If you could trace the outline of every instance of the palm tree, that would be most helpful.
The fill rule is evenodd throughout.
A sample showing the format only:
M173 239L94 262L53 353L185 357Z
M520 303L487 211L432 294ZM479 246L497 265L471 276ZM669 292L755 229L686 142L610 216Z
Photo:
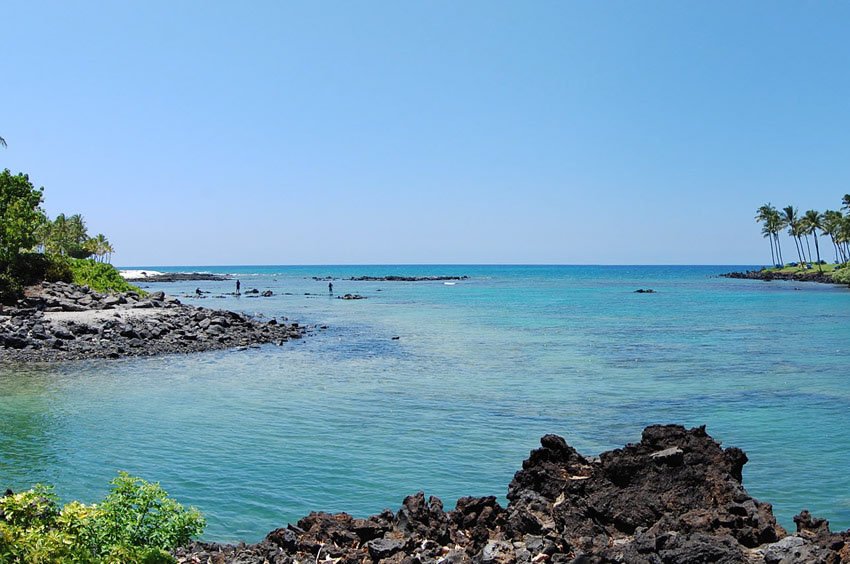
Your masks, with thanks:
M781 245L779 234L785 226L785 223L782 216L777 209L769 203L760 207L757 211L756 220L765 222L765 227L762 231L766 238L769 232L772 237L772 251L775 247L775 257L774 264L780 267L784 265L784 261L782 256Z
M5 147L3 148L7 147L7 144L4 138L0 137L0 146Z
M838 243L838 238L843 218L841 212L833 210L826 210L823 214L822 231L830 236L831 241L834 247L835 261L839 263L839 254L840 256L840 262L845 262L843 250Z
M771 212L769 220L769 224L773 233L778 258L780 267L784 266L784 260L782 255L781 244L779 235L785 224L779 211L774 208Z
M842 199L842 209L848 212L846 216L842 216L840 212L836 212L836 236L835 234L836 243L842 255L842 262L846 263L850 261L850 194L845 194Z
M107 262L106 256L114 251L113 250L107 238L103 234L99 234L87 241L88 247L91 251L91 253L97 257L98 262Z
M798 257L800 265L804 265L805 261L802 254L802 245L799 239L800 233L799 219L797 214L797 210L792 206L788 206L782 209L783 215L782 219L788 227L788 232L794 241L798 253Z
M67 219L64 213L59 213L51 223L49 220L46 230L44 246L48 252L55 253L62 255L66 254L68 234L68 224Z
M774 216L778 215L775 208L769 203L768 203L758 208L755 218L756 221L764 223L762 233L765 238L769 238L772 262L775 267L777 265L778 252L775 252L774 247L774 243L775 235L773 223Z
M807 261L808 265L810 266L812 262L812 257L809 239L808 235L809 235L808 227L805 222L801 219L799 226L799 232L801 236L805 238L806 247L804 257L808 256ZM801 240L801 246L802 244L802 238Z
M105 244L104 248L105 254L105 262L110 263L111 263L111 256L114 252L114 248L111 244L110 242L106 241Z
M817 235L817 230L819 229L824 233L823 220L823 215L815 210L808 210L803 217L804 228L807 235L812 234L814 238L816 249L818 269L822 272L821 261L819 251L819 247Z
M85 243L88 239L87 230L83 217L79 214L75 214L67 218L68 228L68 238L66 251L68 255L77 258L86 258L90 254L84 247Z
M772 264L777 268L777 261L774 250L773 237L773 233L767 223L762 228L762 234L764 238L768 238L770 242Z

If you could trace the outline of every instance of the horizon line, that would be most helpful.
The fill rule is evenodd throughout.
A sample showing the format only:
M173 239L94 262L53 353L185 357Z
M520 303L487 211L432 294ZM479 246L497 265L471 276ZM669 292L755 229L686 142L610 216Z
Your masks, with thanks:
M353 266L372 267L389 266L393 267L404 266L610 266L614 267L631 266L704 266L708 267L721 266L745 266L749 267L758 266L768 266L755 263L612 263L263 263L253 264L150 264L112 265L119 269L131 269L161 267L167 268L188 267L214 267L218 268L229 267L349 267Z

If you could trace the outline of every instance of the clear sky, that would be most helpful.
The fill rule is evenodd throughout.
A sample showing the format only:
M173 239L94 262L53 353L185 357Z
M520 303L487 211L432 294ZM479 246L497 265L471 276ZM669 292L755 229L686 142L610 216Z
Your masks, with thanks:
M186 1L64 2L6 1L0 6L3 28L0 134L9 144L0 154L0 166L27 173L45 189L47 213L83 213L91 233L104 232L118 250L112 262L121 265L397 263L768 263L770 249L753 220L756 207L767 202L807 209L837 209L850 184L850 4L844 2L640 2L488 1L240 2Z

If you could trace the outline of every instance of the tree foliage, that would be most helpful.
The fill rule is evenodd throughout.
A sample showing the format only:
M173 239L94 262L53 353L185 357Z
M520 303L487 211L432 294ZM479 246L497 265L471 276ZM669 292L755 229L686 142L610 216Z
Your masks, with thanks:
M20 173L14 176L7 168L0 173L0 303L7 301L20 293L27 264L24 252L34 246L37 240L37 234L45 219L41 206L43 199L43 189L34 187L27 175Z
M88 505L73 501L60 508L57 497L50 488L39 485L30 490L0 498L0 562L13 564L54 562L152 564L176 561L166 551L187 543L193 537L202 533L206 522L195 508L187 509L168 496L158 483L150 483L122 472L111 482L112 490L100 504Z
M37 243L37 233L45 221L44 211L40 207L43 201L43 188L35 188L26 174L20 173L16 175L12 175L8 168L0 172L0 263L7 265L13 264L22 251L32 248Z
M133 291L141 295L145 294L142 290L126 281L115 267L110 264L98 262L93 259L75 259L62 257L54 259L54 262L60 262L68 265L71 275L71 282L81 286L85 285L99 292L124 292Z
M46 253L80 259L94 256L98 262L107 262L114 250L107 238L102 233L90 238L84 218L79 214L68 216L61 212L55 219L45 221L38 232L38 243Z
M36 188L30 181L28 175L21 173L14 175L7 169L0 173L0 303L12 303L21 296L24 286L43 280L55 280L71 281L73 264L68 260L93 257L96 262L104 263L109 261L114 250L108 239L102 233L90 238L83 215L78 214L70 215L60 214L53 220L48 219L41 208L43 200L43 188ZM85 264L78 267L84 278L91 276L96 282L90 285L102 291L125 291L129 289L106 279L114 276L111 271L93 269Z
M835 271L832 276L832 280L837 283L850 285L850 267L844 267Z
M835 264L847 264L850 260L850 194L845 194L842 199L842 208L849 213L845 214L840 211L828 210L822 213L815 210L808 210L801 217L793 206L788 206L779 211L769 203L757 208L755 219L762 224L762 233L765 238L769 238L771 245L771 256L775 266L782 266L783 264L779 234L785 227L795 246L800 265L810 268L813 263L822 264L819 236L828 237L833 249ZM809 235L814 239L816 260L809 246Z

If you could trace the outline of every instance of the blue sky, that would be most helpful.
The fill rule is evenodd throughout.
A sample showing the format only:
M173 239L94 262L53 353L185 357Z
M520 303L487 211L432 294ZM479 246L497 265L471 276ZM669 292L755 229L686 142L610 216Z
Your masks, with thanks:
M387 263L768 263L769 249L752 217L762 203L834 210L850 187L850 38L850 4L834 2L392 2L5 2L0 106L1 166L26 173L45 189L47 213L83 213L92 233L104 232L118 250L113 262L125 265Z

